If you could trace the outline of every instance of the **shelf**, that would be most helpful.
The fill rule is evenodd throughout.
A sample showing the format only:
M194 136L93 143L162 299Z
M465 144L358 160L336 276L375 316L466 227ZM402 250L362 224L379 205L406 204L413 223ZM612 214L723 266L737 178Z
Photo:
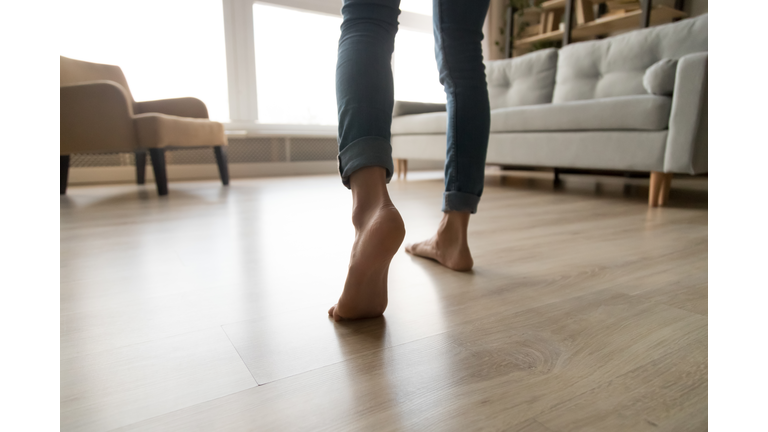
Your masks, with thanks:
M550 0L540 4L539 7L545 11L549 11L559 9L564 9L566 6L567 0ZM606 2L610 0L591 0L592 4L598 4Z
M593 37L623 30L635 29L639 27L642 10L636 10L620 15L615 15L601 18L573 28L572 33L572 37L574 41L579 41L588 40ZM676 18L683 18L687 17L687 13L662 5L654 7L651 11L650 22L652 26L669 22ZM514 48L521 48L526 47L535 42L550 41L554 41L562 39L563 33L561 29L547 33L533 36L521 39L514 42ZM565 2L565 0L550 0L550 2Z
M514 42L514 47L517 48L524 47L536 42L551 41L561 40L563 36L564 31L560 30L557 30L550 32L533 36L527 37Z
M546 11L549 11L557 9L564 9L566 5L567 0L551 0L544 2L539 5L540 8Z
M574 40L584 40L596 36L617 31L638 28L643 10L634 10L621 15L609 16L592 21L574 28L572 34ZM654 7L651 11L650 26L671 22L674 18L683 18L687 17L687 13L662 5Z

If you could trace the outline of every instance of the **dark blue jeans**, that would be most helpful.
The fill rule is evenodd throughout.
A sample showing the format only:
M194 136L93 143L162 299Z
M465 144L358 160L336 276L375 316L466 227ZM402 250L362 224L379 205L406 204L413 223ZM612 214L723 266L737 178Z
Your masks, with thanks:
M387 170L387 182L391 179L394 169L391 155L390 132L394 100L391 60L397 31L400 0L345 0L342 9L343 20L339 44L336 79L338 115L339 168L343 183L349 188L349 176L358 169L369 166L381 166ZM490 123L490 111L481 44L483 37L482 28L490 0L433 0L433 26L435 41L435 52L440 78L447 96L447 147L445 167L445 190L442 210L475 213L483 190L484 174Z

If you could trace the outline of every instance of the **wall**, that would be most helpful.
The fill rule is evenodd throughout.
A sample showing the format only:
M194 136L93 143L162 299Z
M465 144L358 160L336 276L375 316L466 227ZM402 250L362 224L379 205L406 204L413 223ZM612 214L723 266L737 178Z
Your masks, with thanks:
M685 11L691 16L696 16L708 13L708 0L685 0Z

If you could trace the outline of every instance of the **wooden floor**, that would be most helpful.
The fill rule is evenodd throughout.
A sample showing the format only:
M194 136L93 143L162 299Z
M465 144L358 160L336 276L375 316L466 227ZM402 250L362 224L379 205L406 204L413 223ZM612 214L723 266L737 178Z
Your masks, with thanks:
M140 430L395 431L702 431L707 430L707 178L674 179L668 208L647 208L648 180L564 174L562 187L553 187L550 174L489 172L478 214L472 217L469 242L477 265L472 273L457 273L398 251L390 268L390 305L382 319L348 323L332 323L326 312L341 292L353 236L350 218L351 196L336 176L235 180L226 188L215 182L171 182L169 197L158 198L153 184L71 187L61 203L61 428L66 431ZM443 185L439 174L413 172L407 182L393 180L388 188L407 225L406 243L432 236L439 218Z

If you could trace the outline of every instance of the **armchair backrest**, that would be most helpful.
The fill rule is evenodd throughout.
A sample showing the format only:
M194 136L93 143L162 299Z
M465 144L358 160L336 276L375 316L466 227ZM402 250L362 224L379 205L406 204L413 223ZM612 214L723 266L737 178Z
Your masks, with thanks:
M124 88L126 93L131 98L131 103L135 104L126 79L120 67L112 65L94 63L76 60L60 56L60 86L70 85L103 80L115 82Z

